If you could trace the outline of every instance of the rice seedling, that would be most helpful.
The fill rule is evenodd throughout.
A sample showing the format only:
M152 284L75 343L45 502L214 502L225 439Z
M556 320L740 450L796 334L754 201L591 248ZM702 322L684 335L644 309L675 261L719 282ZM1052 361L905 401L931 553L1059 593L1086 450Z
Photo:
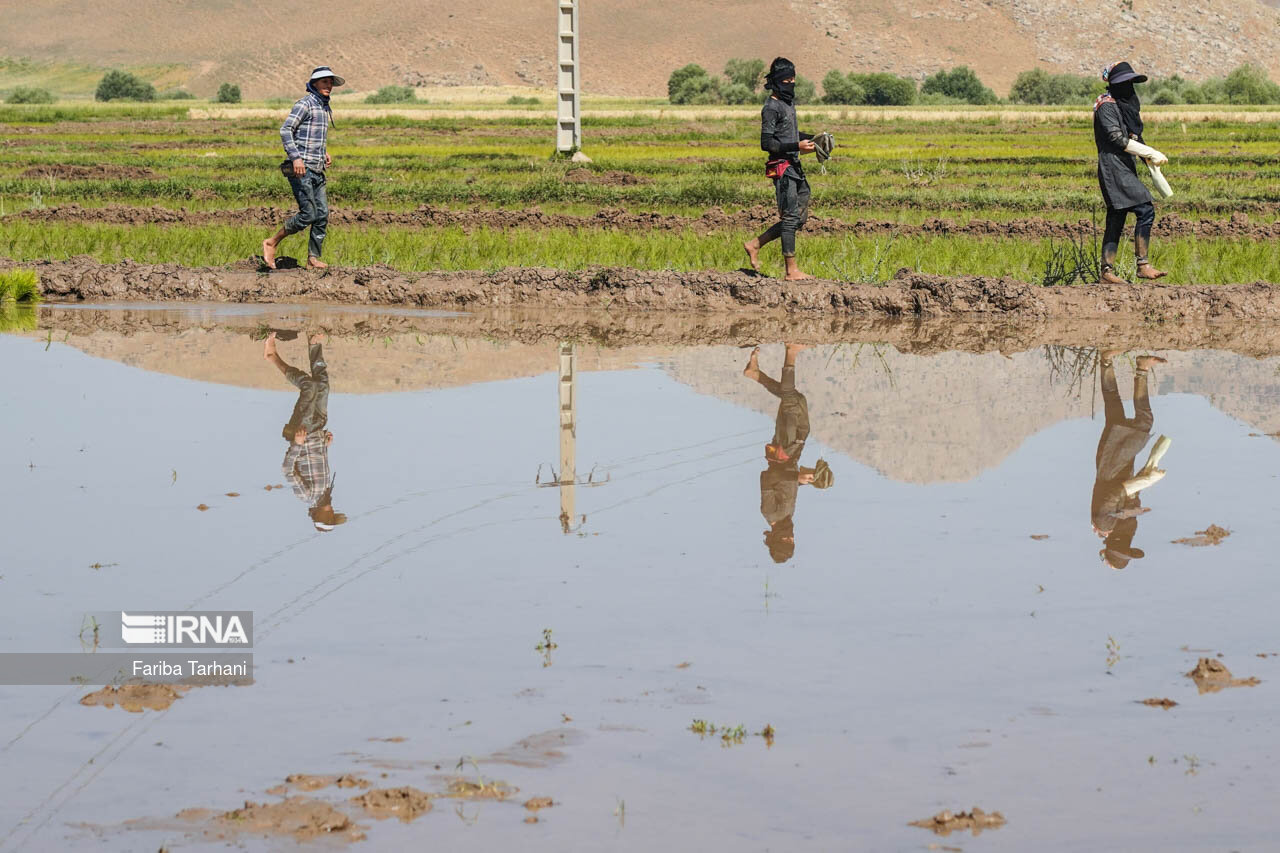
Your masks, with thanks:
M0 303L7 302L23 303L30 305L38 303L41 298L38 275L34 270L20 269L0 270Z

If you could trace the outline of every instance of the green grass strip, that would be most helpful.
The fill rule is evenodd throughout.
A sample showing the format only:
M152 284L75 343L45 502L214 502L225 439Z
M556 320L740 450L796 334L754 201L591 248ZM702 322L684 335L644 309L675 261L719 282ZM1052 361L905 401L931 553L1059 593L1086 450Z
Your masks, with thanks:
M595 266L617 266L643 269L736 270L746 262L740 243L751 234L701 236L688 231L635 233L602 231L480 229L468 234L457 228L427 229L406 228L360 229L333 227L325 246L325 260L345 267L384 264L406 271L492 270L510 266L538 266L574 270ZM982 274L1040 281L1050 249L1049 241L925 236L898 239L801 236L798 243L802 266L811 273L849 280L886 280L899 267L943 275ZM178 228L13 222L0 231L0 255L22 260L63 259L84 253L106 263L128 258L145 263L178 263L190 266L222 266L258 252L267 229L232 226ZM1280 254L1265 242L1182 238L1153 243L1152 262L1170 271L1169 283L1216 284L1261 281L1280 282ZM781 261L777 244L767 247L763 254L768 274L781 274ZM306 235L295 235L282 243L281 254L304 255ZM1122 246L1120 264L1132 263L1131 246Z

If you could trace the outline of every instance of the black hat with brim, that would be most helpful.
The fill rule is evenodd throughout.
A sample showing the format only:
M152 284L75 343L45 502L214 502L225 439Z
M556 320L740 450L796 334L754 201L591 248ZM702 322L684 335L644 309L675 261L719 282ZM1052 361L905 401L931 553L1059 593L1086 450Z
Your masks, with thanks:
M1102 79L1110 86L1125 83L1143 83L1148 81L1148 77L1134 71L1129 63L1121 61L1110 66L1103 71Z

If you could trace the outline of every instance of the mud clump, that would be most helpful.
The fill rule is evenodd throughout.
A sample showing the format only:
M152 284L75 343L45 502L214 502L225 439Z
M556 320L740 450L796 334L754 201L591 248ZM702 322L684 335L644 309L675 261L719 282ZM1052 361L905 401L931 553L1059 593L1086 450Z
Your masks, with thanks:
M1211 523L1205 530L1196 531L1196 536L1173 540L1173 544L1178 544L1196 547L1216 546L1220 544L1231 535L1231 531Z
M1179 703L1168 698L1150 698L1140 701L1140 704L1150 707L1158 707L1166 710L1177 706Z
M591 184L609 186L627 186L651 183L654 179L618 170L599 172L584 168L574 168L567 171L563 179L566 183Z
M946 809L932 817L913 822L909 825L928 829L941 836L947 836L954 832L970 830L975 837L985 830L993 830L1005 825L1006 821L1000 812L985 813L982 809L975 807L969 812L953 813Z
M166 710L185 693L187 688L161 684L136 684L117 687L108 686L80 698L80 704L86 706L120 707L131 713L140 713L146 710Z
M350 774L334 775L316 775L301 773L288 775L283 784L267 790L267 794L284 795L289 788L310 792L333 786L340 788L371 788L371 783L364 779Z
M50 178L72 180L143 179L161 179L163 176L146 167L105 164L89 166L66 164L48 164L27 169L20 175L25 178Z
M350 800L364 809L366 813L378 820L383 820L394 817L406 823L429 811L433 808L429 795L415 788L406 786L397 788L375 789Z
M1219 692L1224 689L1238 687L1248 687L1255 686L1261 683L1256 677L1241 679L1234 678L1229 669L1219 660L1212 658L1200 658L1195 668L1185 675L1195 682L1200 694Z
M227 838L220 830L234 835L249 834L292 838L298 841L306 841L322 837L340 838L346 841L362 841L366 836L351 819L328 803L305 797L293 797L279 803L263 804L246 801L244 807L213 816L210 835ZM208 813L203 810L189 810L177 816L186 819L200 819Z

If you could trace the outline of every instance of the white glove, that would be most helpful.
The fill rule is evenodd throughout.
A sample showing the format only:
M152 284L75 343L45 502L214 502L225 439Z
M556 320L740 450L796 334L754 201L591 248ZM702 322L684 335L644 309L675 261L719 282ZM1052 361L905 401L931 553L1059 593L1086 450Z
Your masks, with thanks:
M1157 469L1161 460L1171 445L1171 439L1162 434L1155 443L1151 451L1148 459L1142 470L1143 473L1152 470Z
M1151 165L1159 167L1168 163L1168 158L1160 152L1134 139L1130 139L1126 145L1124 150L1128 153L1141 157L1151 163Z
M1139 492L1155 484L1165 477L1167 471L1156 468L1149 470L1145 469L1137 476L1124 482L1123 487L1126 496L1132 497Z

